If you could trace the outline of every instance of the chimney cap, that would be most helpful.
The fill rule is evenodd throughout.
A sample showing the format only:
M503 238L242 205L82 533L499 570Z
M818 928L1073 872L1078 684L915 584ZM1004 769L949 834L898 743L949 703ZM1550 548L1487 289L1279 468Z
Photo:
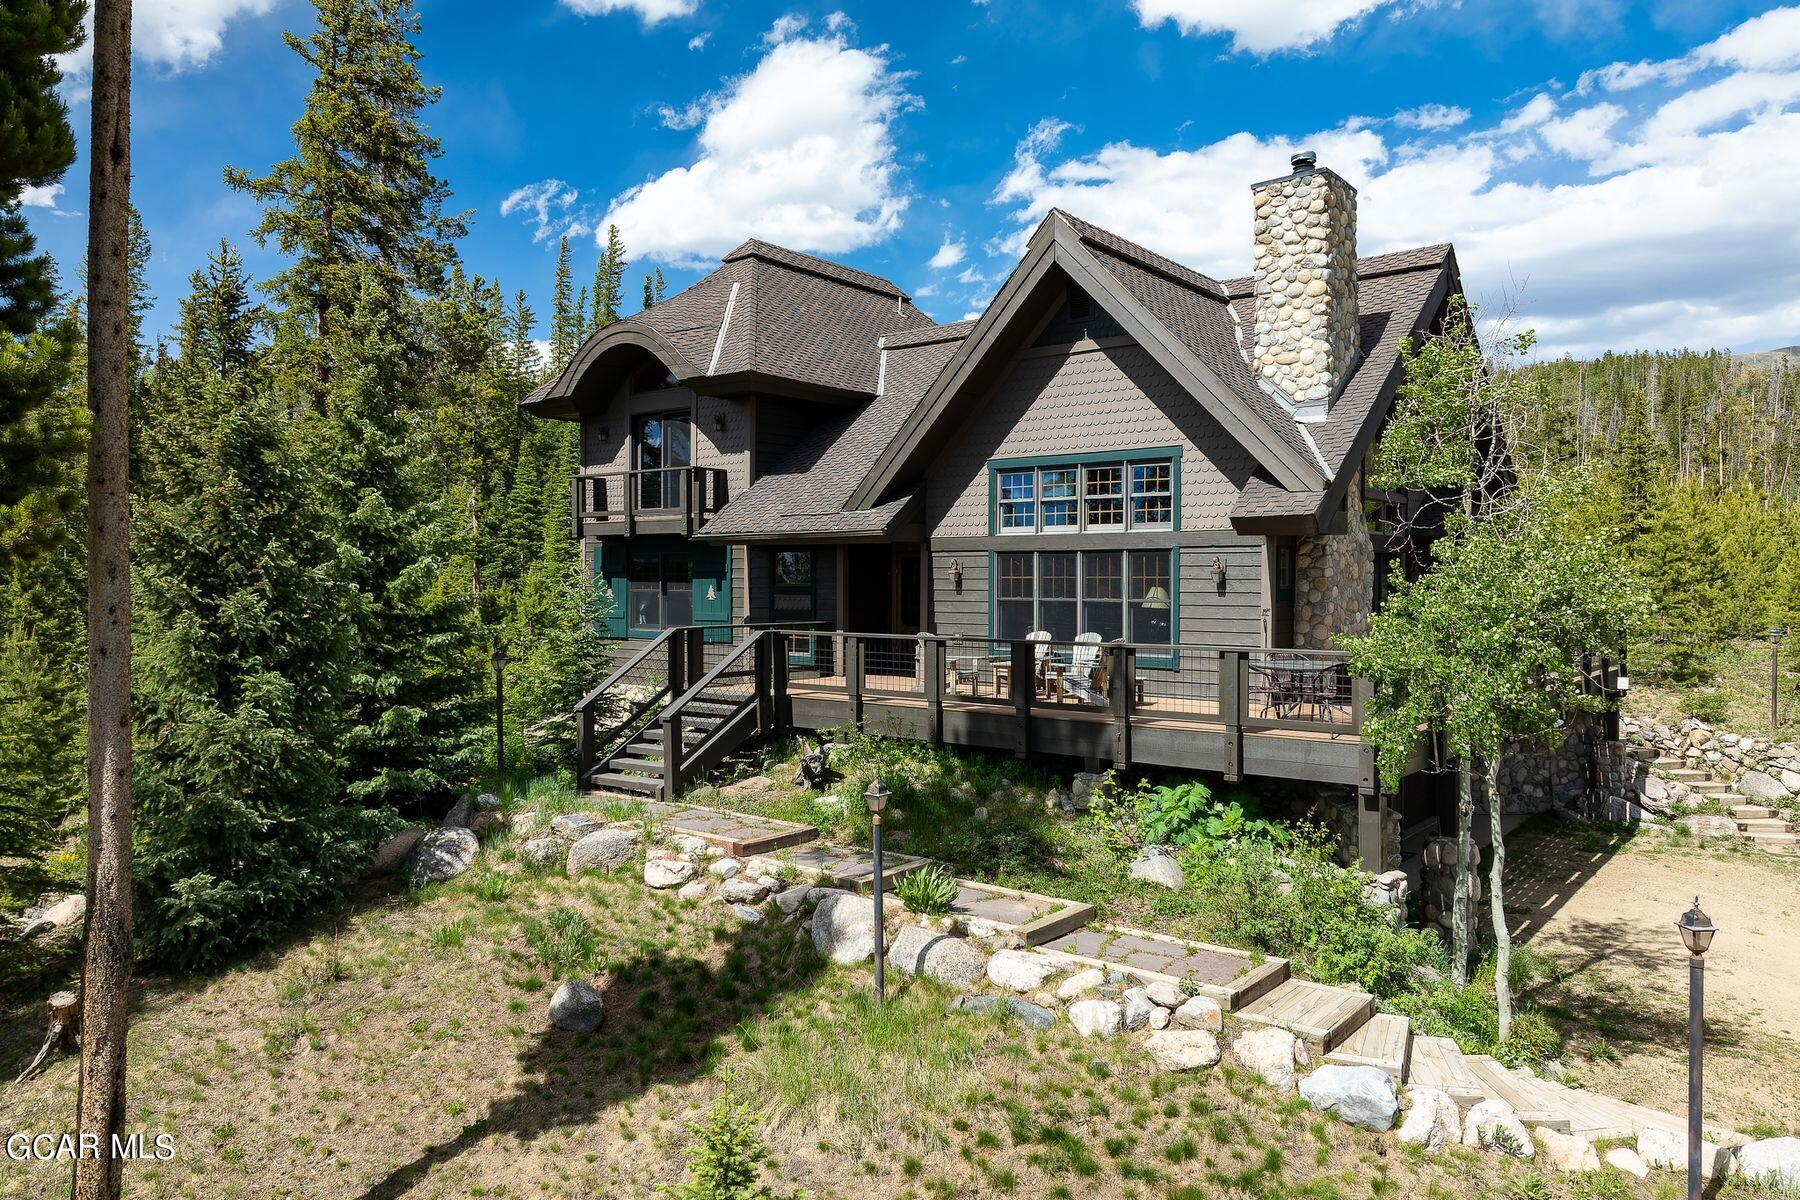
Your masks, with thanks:
M1295 172L1308 171L1317 167L1317 153L1314 149L1308 148L1294 153L1290 158L1290 164Z

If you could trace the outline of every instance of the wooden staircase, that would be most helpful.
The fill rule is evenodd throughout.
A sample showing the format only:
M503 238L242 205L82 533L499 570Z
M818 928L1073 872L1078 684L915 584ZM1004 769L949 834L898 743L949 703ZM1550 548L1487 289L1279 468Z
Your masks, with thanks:
M659 709L638 733L601 761L587 776L588 786L595 789L662 798L666 776L665 729L660 720L663 711ZM704 744L734 712L742 698L738 696L711 696L702 694L685 705L680 735L684 749L689 755Z
M1708 771L1688 765L1683 759L1665 756L1654 760L1651 765L1668 779L1681 783L1696 795L1723 805L1740 834L1759 848L1773 853L1800 854L1800 824L1786 820L1772 807L1751 802L1744 796L1732 790L1730 784L1716 779Z

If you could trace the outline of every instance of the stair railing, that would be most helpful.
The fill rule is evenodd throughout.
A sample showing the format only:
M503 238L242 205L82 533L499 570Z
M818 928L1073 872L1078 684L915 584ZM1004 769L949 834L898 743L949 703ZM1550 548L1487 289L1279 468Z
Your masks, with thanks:
M662 708L659 718L662 727L663 771L662 800L674 803L685 780L710 769L752 734L772 732L780 708L776 694L777 672L773 669L778 649L785 656L786 636L779 630L757 629L689 688ZM749 680L749 687L709 732L691 748L685 744L683 726L688 708L724 685L737 680ZM718 702L716 695L707 702Z
M610 746L636 730L648 714L679 685L685 683L684 662L685 640L679 627L663 631L610 673L602 683L578 701L574 709L577 731L578 786L585 786L600 757L599 750L602 745ZM629 703L623 716L611 724L603 734L597 731L599 716L610 693L636 678L645 664L659 654L667 657L667 663L660 683Z

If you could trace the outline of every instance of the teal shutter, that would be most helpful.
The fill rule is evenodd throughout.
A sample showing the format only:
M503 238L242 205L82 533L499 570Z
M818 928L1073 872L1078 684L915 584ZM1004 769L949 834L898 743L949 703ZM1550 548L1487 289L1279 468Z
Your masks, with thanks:
M730 626L732 610L730 546L695 543L692 547L693 577L692 608L694 624L704 626ZM722 628L715 633L709 632L706 636L708 641L721 643L730 642L730 631Z
M593 550L593 566L594 582L603 610L598 626L603 636L611 638L626 638L626 609L627 599L625 547L621 542L597 542ZM610 604L605 597L609 590L611 595Z

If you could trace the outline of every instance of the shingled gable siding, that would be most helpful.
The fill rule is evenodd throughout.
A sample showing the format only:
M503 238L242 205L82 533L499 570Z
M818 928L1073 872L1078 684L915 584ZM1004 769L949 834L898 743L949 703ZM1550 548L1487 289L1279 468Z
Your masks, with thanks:
M932 541L932 617L936 633L985 637L989 633L990 552L998 550L1052 550L1060 548L1179 548L1178 638L1183 644L1263 645L1263 539L1233 533L1228 514L1255 465L1252 457L1135 342L1110 337L1096 346L1035 348L1022 351L997 384L953 436L926 476L927 525ZM1085 459L1158 447L1178 449L1179 530L1125 533L990 535L990 463L1013 458ZM1212 564L1215 555L1226 565L1224 593L1214 585ZM963 568L963 587L959 594L949 581L952 560Z

